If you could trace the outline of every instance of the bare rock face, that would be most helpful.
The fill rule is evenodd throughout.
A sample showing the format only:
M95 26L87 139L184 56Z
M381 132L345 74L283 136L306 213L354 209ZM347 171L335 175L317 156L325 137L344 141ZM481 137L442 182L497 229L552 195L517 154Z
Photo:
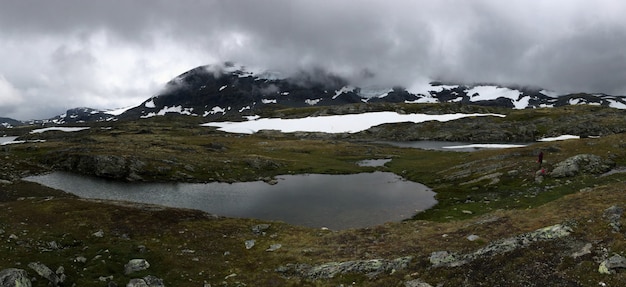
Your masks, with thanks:
M550 174L553 177L558 178L575 176L582 173L585 174L600 174L611 170L616 165L613 161L591 154L581 154L569 158L563 161L558 163Z

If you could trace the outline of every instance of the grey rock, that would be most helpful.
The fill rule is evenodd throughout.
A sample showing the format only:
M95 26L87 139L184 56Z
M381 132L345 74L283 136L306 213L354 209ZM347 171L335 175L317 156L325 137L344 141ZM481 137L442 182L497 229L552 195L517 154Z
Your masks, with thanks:
M149 276L142 278L131 279L127 285L125 286L130 287L163 287L165 286L162 279L156 277L151 275L147 275Z
M559 224L543 228L527 233L493 242L486 246L472 253L466 254L461 254L444 251L431 252L430 261L433 267L454 267L461 266L474 260L480 258L484 258L506 253L517 249L526 247L536 242L552 240L569 236L572 232L571 228L565 225Z
M556 164L550 175L556 178L569 177L574 176L580 173L593 174L601 174L610 171L615 164L613 161L591 154L581 154L569 158Z
M32 285L30 280L26 271L22 269L11 268L5 269L0 271L0 287L31 287Z
M102 230L100 230L96 232L91 235L98 238L103 238L104 236L104 231Z
M262 234L268 230L269 229L271 225L269 224L260 224L256 225L251 228L253 233L256 234Z
M571 257L576 258L589 254L593 253L592 252L591 250L593 246L591 243L587 243L578 251L572 254Z
M273 244L267 249L265 250L268 252L272 252L277 250L281 248L282 246L282 244Z
M413 258L410 256L390 260L382 259L361 260L342 262L332 262L315 266L311 266L307 264L287 264L276 269L277 272L287 275L297 275L311 280L324 279L330 279L340 274L357 273L364 274L371 278L386 272L392 273L398 270L406 269Z
M255 240L246 240L245 243L245 247L246 249L250 249L254 247L256 242Z
M425 282L420 279L415 279L413 280L412 280L405 282L404 286L407 287L431 287L433 286Z
M616 205L614 205L605 210L604 215L604 217L608 220L609 224L615 232L620 232L621 228L621 224L620 219L624 212L623 208Z
M621 268L626 268L626 258L625 258L617 254L607 259L602 262L601 263L598 269L599 272L603 274L612 274L616 273L616 269Z
M34 270L37 274L46 279L54 286L58 286L62 282L57 274L44 264L37 262L32 262L28 264L28 267Z
M150 264L144 259L131 259L128 263L124 265L125 273L126 275L130 274L134 272L145 270L149 268Z

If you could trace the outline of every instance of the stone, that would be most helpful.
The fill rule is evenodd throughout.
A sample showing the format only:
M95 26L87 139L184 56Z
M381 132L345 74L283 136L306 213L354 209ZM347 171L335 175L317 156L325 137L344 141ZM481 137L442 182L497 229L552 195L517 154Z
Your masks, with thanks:
M256 225L251 228L253 233L256 234L262 234L269 229L271 225L269 224L259 224L257 225Z
M546 227L531 232L492 242L492 243L471 253L465 254L452 253L447 251L438 251L431 253L430 262L434 267L456 267L464 265L476 259L481 258L489 257L510 252L517 249L526 247L536 242L552 240L565 237L570 235L572 231L570 227L560 224Z
M34 270L37 274L46 279L54 286L58 286L61 281L58 275L48 267L45 265L41 263L37 262L32 262L28 264L28 267Z
M165 286L162 279L152 275L149 275L143 278L143 279L147 286L152 287L163 287Z
M245 243L245 248L249 250L250 249L254 247L256 242L255 240L246 240Z
M620 219L624 212L624 209L616 205L615 205L606 209L603 215L609 222L609 224L612 228L614 232L620 232L621 228L621 224Z
M31 287L32 285L30 280L26 271L22 269L13 268L9 268L0 271L0 287Z
M307 264L287 264L276 269L277 272L282 273L286 275L291 274L295 274L312 280L323 279L329 279L341 274L357 273L364 274L368 277L372 278L378 275L386 272L393 273L399 270L406 269L413 258L410 256L390 260L384 259L379 259L361 260L342 262L331 262L315 266L311 266Z
M144 259L131 259L128 263L124 265L125 273L126 275L130 274L134 272L145 270L149 268L150 264Z
M96 232L91 235L98 238L103 238L104 236L104 231L102 230L100 230Z
M480 237L477 235L474 234L467 236L466 239L473 242L474 241L478 240Z
M272 252L277 250L281 248L282 246L282 244L273 244L267 249L265 250L268 252Z
M617 254L607 259L602 262L601 263L598 269L599 273L606 274L612 274L616 273L616 269L621 268L626 268L626 258L625 258Z
M597 174L601 174L610 171L615 164L613 161L591 154L581 154L569 158L556 164L550 175L555 178L569 177L574 176L580 173Z
M407 287L431 287L433 286L425 282L420 279L415 279L413 280L412 280L405 282L404 286Z

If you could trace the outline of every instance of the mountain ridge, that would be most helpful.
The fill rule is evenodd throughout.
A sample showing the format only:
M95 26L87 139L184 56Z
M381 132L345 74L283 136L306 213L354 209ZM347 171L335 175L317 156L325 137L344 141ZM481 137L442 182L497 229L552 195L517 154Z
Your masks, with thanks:
M31 121L20 121L0 118L0 127L8 128L25 124L58 125L74 123L116 121L122 119L134 120L173 113L202 117L212 121L228 118L251 116L262 110L287 107L296 108L315 106L329 106L362 103L455 103L520 109L554 107L583 104L606 106L626 110L626 97L595 93L573 93L561 95L538 88L513 85L483 84L457 84L441 81L433 81L426 86L411 90L398 86L387 88L374 88L353 86L345 79L321 69L300 72L290 77L284 77L278 73L265 71L259 72L248 71L244 66L237 67L233 63L227 62L222 64L199 66L183 73L168 82L160 92L136 106L119 110L101 110L85 107L69 109L65 113L51 119Z

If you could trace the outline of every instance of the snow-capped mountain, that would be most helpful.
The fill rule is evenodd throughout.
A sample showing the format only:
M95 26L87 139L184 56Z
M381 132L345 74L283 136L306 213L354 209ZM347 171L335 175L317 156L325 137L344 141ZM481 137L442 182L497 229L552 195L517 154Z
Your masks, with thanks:
M200 66L178 76L166 84L162 91L137 106L114 110L99 110L88 108L73 108L54 118L40 121L22 122L10 119L0 118L0 128L8 128L25 124L56 125L89 122L103 122L121 119L142 119L171 113L202 117L208 120L231 119L254 115L265 109L275 109L289 107L326 106L358 103L447 103L452 102L488 106L497 106L518 109L565 106L582 104L606 106L626 110L626 97L601 94L590 94L582 93L562 95L536 88L501 86L490 84L454 84L438 82L432 82L425 86L408 90L402 87L384 88L369 88L352 86L347 80L319 69L311 71L302 72L290 77L285 77L275 72L254 72L230 63L223 64Z
M322 71L304 72L289 78L280 77L277 73L257 73L246 71L245 67L236 67L231 64L219 65L201 66L182 74L169 82L161 93L148 99L138 106L130 109L118 116L122 118L145 118L172 113L197 116L213 119L221 118L225 116L238 116L253 115L260 110L285 107L325 106L357 103L436 103L453 102L489 106L496 106L520 109L584 104L608 106L622 109L626 108L626 97L601 94L575 94L559 95L552 92L534 88L506 87L494 85L453 85L433 82L419 90L410 90L400 87L385 89L372 89L356 87L339 77Z
M17 120L9 118L6 118L0 117L0 128L11 128L22 125L23 123Z

